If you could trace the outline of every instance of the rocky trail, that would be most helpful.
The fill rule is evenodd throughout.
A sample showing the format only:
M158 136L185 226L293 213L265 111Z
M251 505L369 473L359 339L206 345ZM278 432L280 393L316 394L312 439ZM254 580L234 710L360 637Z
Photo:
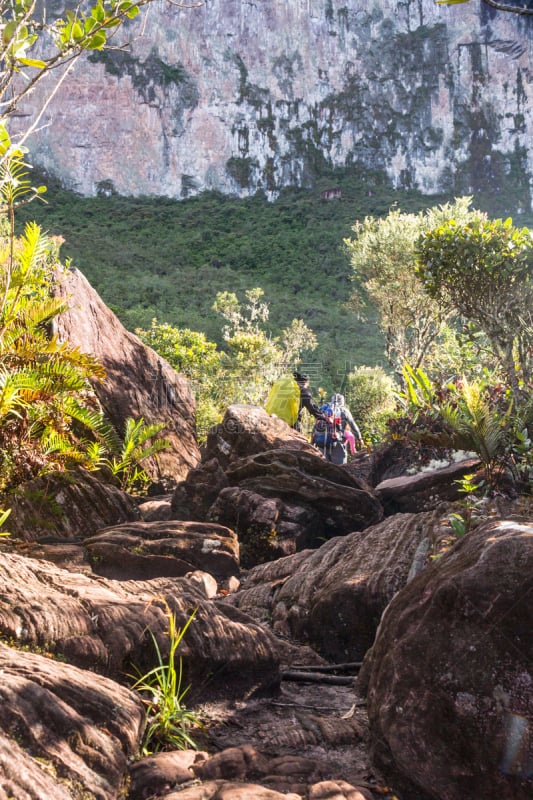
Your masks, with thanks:
M469 800L530 800L533 796L533 509L531 493L487 504L467 535L455 541L448 517L460 500L458 481L481 466L472 458L418 474L408 475L400 447L385 448L344 467L326 462L305 438L257 406L229 406L223 422L212 430L201 455L195 445L193 419L179 413L190 401L189 387L163 364L157 389L169 402L159 404L142 364L157 367L153 353L119 325L93 292L74 273L70 289L78 300L61 333L86 351L98 353L110 377L99 399L118 423L131 415L155 422L165 409L173 443L164 460L147 466L153 483L150 498L133 497L95 473L48 474L25 483L0 501L0 508L10 508L9 537L0 540L0 800ZM165 654L169 651L169 623L184 627L194 611L194 619L179 647L187 685L186 706L204 718L204 730L196 737L199 750L170 750L143 756L146 705L127 677L135 666L144 674L157 664L155 645Z

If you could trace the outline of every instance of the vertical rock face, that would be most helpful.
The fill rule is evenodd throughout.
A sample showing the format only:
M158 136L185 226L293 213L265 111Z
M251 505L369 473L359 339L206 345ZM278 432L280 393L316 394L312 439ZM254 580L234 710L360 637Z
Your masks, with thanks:
M286 185L308 185L327 168L358 165L385 171L397 187L416 187L426 193L479 191L490 186L495 192L508 194L512 212L531 208L533 67L532 48L533 18L495 10L479 2L449 7L435 5L433 0L296 0L206 0L200 8L182 9L163 3L154 4L131 26L129 51L94 53L74 67L44 115L52 124L34 135L30 144L33 161L60 176L69 187L87 195L113 190L128 195L152 194L184 197L209 189L246 196L260 189L272 197ZM22 114L34 116L42 105L44 85L28 99Z
M108 418L122 435L127 417L142 418L146 424L165 423L165 428L160 435L170 441L169 448L144 461L142 466L154 481L168 479L175 481L184 478L191 467L195 467L201 458L195 436L195 402L188 381L132 333L128 332L79 271L73 270L58 275L54 289L56 296L68 298L68 310L56 319L56 332L61 340L67 340L83 352L95 355L106 369L106 378L102 383L94 382L94 390Z

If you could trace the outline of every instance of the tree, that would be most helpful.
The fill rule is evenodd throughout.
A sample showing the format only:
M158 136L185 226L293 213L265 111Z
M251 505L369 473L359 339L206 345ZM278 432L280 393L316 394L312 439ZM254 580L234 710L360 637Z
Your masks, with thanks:
M385 436L387 419L396 411L396 395L398 388L392 377L385 372L381 367L371 367L361 366L354 369L347 377L345 393L346 397L346 402L359 426L365 440L375 443L381 442Z
M466 223L451 219L438 227L428 230L421 235L417 250L418 261L417 274L431 298L456 310L485 333L513 388L518 391L530 385L533 361L533 237L529 229L513 227L511 219L488 220L481 215Z
M46 102L45 107L67 74L72 64L85 51L106 49L111 45L118 31L126 22L135 18L142 8L156 0L100 0L88 6L80 2L72 9L66 9L64 17L50 19L46 14L46 4L33 0L0 0L0 114L0 138L5 130L8 117L14 112L22 99L47 75L53 74L58 76ZM38 123L44 107L18 142L19 147ZM184 6L174 0L165 0L172 5L191 8L203 5L203 1Z
M221 366L222 352L218 350L216 343L207 340L205 334L187 329L178 329L166 323L158 323L157 319L153 319L150 330L136 329L136 333L142 341L164 358L178 371L188 378L195 394L196 404L196 429L199 440L203 441L208 431L221 419L221 408L220 387L223 382L221 376Z
M184 329L178 329L166 324L159 324L154 319L150 331L135 330L141 339L169 361L174 368L183 373L192 381L197 403L196 425L199 441L203 440L212 426L220 421L227 406L233 403L262 404L272 383L283 373L298 363L303 352L316 348L316 339L312 331L300 320L295 320L277 337L270 336L263 326L269 315L268 305L263 301L264 291L256 288L245 292L246 301L243 305L233 292L218 292L213 308L227 321L223 328L223 337L226 343L225 350L218 350L216 344L207 340L204 334Z
M245 292L246 304L241 304L235 294L230 292L219 292L213 307L227 322L223 330L226 347L222 362L225 379L223 385L226 396L234 398L233 402L259 404L263 402L272 383L285 371L299 362L304 351L310 352L316 348L318 342L312 331L300 320L293 320L288 328L283 330L280 337L272 337L263 329L262 324L268 320L269 312L268 305L261 300L265 292L259 287Z
M496 1L498 0L482 0L480 1L491 7L503 11L523 15L533 15L533 10L529 5L529 0L523 0L522 5L513 5ZM470 0L435 0L435 3L439 5L455 5L470 2Z
M415 249L418 238L422 231L452 218L466 220L475 214L469 210L471 197L457 198L454 203L442 205L417 214L404 214L395 209L384 219L366 218L361 224L359 220L353 228L355 236L344 241L350 257L354 280L363 288L354 294L353 302L362 311L368 302L377 310L381 329L385 337L386 357L401 381L403 363L409 363L416 368L420 365L431 343L438 338L452 310L437 297L430 299L415 271L416 254Z

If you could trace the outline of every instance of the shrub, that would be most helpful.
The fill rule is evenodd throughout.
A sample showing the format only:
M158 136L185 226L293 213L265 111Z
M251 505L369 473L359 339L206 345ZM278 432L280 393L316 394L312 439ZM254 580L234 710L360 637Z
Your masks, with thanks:
M388 418L395 412L397 386L393 378L380 367L372 367L362 366L350 373L347 378L346 395L346 402L360 428L364 439L369 440L374 444L382 440L386 433L386 425Z

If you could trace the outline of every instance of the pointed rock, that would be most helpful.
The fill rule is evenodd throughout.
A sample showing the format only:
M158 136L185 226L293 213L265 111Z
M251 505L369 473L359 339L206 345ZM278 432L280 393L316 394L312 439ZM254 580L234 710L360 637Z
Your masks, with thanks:
M68 299L69 309L55 320L55 331L61 340L68 340L83 352L95 355L104 366L107 376L103 383L95 382L93 387L106 414L118 431L122 434L127 417L143 418L146 423L165 423L165 430L160 434L170 440L170 448L143 462L143 466L153 480L167 480L173 483L187 474L188 470L199 462L200 455L195 436L195 403L188 381L174 370L167 361L159 356L125 328L114 313L107 306L79 270L75 269L59 273L54 289L56 296Z

